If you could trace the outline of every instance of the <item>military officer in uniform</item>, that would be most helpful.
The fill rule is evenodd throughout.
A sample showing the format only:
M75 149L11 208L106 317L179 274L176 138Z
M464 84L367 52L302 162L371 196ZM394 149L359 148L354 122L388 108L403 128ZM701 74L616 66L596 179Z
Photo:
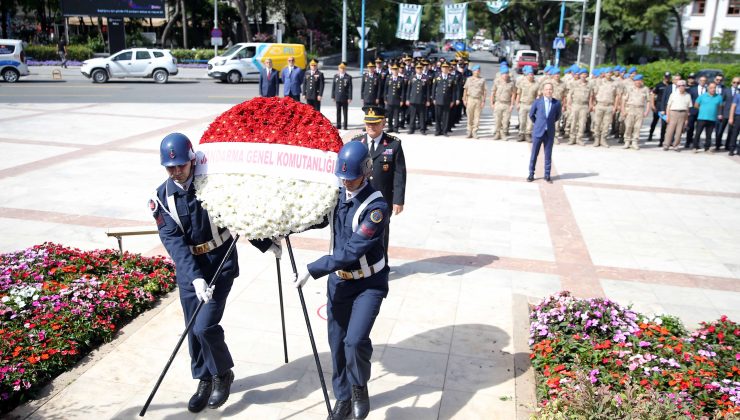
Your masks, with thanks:
M389 124L389 132L399 132L400 120L399 121L400 107L405 96L405 81L399 74L399 69L395 63L390 66L391 71L391 75L387 76L383 89L386 112Z
M480 65L474 65L471 69L474 74L466 79L463 89L463 94L462 101L466 108L467 120L467 138L478 138L478 132L480 120L480 115L484 105L486 96L486 79L480 77Z
M435 107L435 113L436 127L435 136L443 135L448 136L448 132L450 115L450 111L456 103L459 103L459 99L456 95L456 90L455 79L449 73L450 66L446 62L441 65L442 73L435 77L432 86L432 92L431 97Z
M348 106L352 99L352 77L345 72L346 68L346 64L343 62L338 65L338 73L333 77L332 92L332 98L336 104L336 128L339 129L343 126L344 130L347 130L348 116Z
M361 96L363 101L363 105L368 106L379 104L380 82L380 78L375 70L376 66L373 62L369 62L367 66L367 70L361 81Z
M588 69L578 69L578 79L572 83L568 92L568 97L567 102L570 113L571 126L570 131L569 145L577 144L584 145L583 139L588 122L588 117L591 110L591 106L590 102L592 94L592 88L588 78Z
M602 146L609 149L607 138L611 128L612 119L616 111L618 104L617 99L618 87L616 82L609 77L610 67L603 70L601 82L595 85L592 95L592 104L591 108L594 109L594 128L593 132L594 140L594 147Z
M643 85L643 75L637 75L632 82L633 86L625 89L622 95L620 115L624 116L625 120L624 148L632 147L635 150L639 150L639 139L640 131L644 117L647 117L650 107L650 90Z
M427 122L426 119L426 108L430 105L429 96L429 79L422 74L423 64L417 63L415 67L415 73L408 82L406 93L406 103L409 108L409 134L414 134L416 127L416 119L418 118L419 123L418 127L420 128L422 134L426 135Z
M364 107L365 134L354 137L352 141L360 141L368 146L372 162L372 172L371 183L374 189L381 192L392 212L387 217L400 214L404 210L406 179L406 173L405 158L400 140L396 137L383 132L385 125L384 109L380 107ZM387 258L389 239L389 225L385 230L384 245Z
M493 84L491 100L491 104L494 111L494 121L493 140L507 140L511 114L516 98L516 88L510 77L508 66L502 64L500 70L500 74Z
M383 236L389 222L389 209L380 192L367 181L372 169L367 147L360 142L352 141L343 146L339 153L335 173L342 183L338 201L330 215L332 246L331 252L308 264L297 276L294 283L297 288L303 287L309 278L317 279L328 275L326 304L328 336L333 366L332 383L334 394L337 400L328 420L349 419L365 419L370 411L368 384L371 374L371 360L373 349L370 334L383 300L388 294L388 267L383 246Z
M321 101L324 89L324 74L316 68L318 63L316 60L312 59L309 66L310 67L310 71L306 73L303 82L302 92L307 104L313 107L315 110L320 111Z
M532 123L528 117L529 111L532 104L537 97L539 85L535 80L532 67L526 65L523 69L524 78L518 80L517 85L516 101L518 106L519 124L519 136L518 141L525 141L532 142L531 137Z
M209 287L208 281L212 279L233 240L228 229L216 227L196 196L193 182L196 157L189 139L181 133L171 133L163 139L160 146L160 159L168 174L168 180L159 186L149 204L158 229L161 242L176 265L176 277L185 323L189 321L201 301L204 303L188 334L188 342L192 377L199 381L196 392L189 400L188 411L199 412L206 407L217 408L224 404L229 396L234 374L232 370L234 363L224 339L224 329L219 325L234 279L240 274L236 249L224 263L223 269L213 285ZM280 246L270 240L250 241L263 252L271 249L279 258Z

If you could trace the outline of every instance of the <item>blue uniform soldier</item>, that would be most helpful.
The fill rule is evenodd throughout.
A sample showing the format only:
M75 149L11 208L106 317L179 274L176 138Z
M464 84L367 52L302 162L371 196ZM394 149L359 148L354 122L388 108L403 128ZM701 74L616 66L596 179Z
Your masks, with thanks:
M388 267L384 255L383 238L389 217L388 205L383 196L368 183L372 165L367 145L357 141L352 141L343 146L339 153L335 174L343 181L339 199L329 218L332 230L330 253L309 264L296 278L295 285L300 288L311 278L317 279L328 275L328 297L327 310L328 334L333 366L332 385L337 402L329 419L365 419L370 410L367 386L371 372L371 359L373 347L369 336L382 302L388 292Z
M224 265L223 270L213 286L209 287L206 279L211 280L233 240L228 229L217 227L196 198L193 182L195 155L190 141L184 134L172 133L164 138L160 146L161 163L166 169L170 178L157 188L155 196L149 202L163 244L176 266L176 278L186 325L201 301L205 302L188 334L189 353L191 357L191 370L193 378L199 380L196 392L189 401L188 411L199 412L206 407L217 408L225 403L228 398L234 375L231 369L234 364L224 338L224 330L219 324L225 308L226 301L234 280L239 274L238 257L235 249ZM279 257L281 247L270 240L250 242L263 252L271 250Z

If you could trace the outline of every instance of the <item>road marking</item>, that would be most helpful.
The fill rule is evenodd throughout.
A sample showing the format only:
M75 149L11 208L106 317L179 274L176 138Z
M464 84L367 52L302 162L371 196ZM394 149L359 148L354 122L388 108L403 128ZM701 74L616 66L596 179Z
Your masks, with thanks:
M208 96L209 99L235 99L244 98L244 96L242 95L236 95L234 96Z
M111 86L113 85L90 87L89 83L83 84L85 85L80 84L72 85L59 82L55 83L50 83L43 85L26 85L13 87L12 89L34 88L41 89L55 88L66 89L77 89L83 86L94 89L115 89L119 90L127 88L123 86Z

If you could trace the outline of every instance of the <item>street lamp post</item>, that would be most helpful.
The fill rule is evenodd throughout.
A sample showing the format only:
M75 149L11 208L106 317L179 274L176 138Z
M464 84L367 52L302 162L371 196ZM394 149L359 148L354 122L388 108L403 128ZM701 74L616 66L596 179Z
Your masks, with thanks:
M218 0L214 0L214 29L218 28ZM218 56L218 47L214 42L214 57Z
M564 27L565 5L565 0L563 0L561 6L561 12L559 26L558 37L561 37L563 33ZM559 49L556 49L555 62L554 64L557 68L559 65L560 53L561 49L557 48Z
M577 60L577 64L580 68L581 62L581 57L583 38L584 28L585 24L586 8L587 0L583 0L582 12L582 16L580 28L578 49Z
M364 65L364 59L365 39L366 35L365 26L365 0L362 0L361 7L361 21L360 54L360 62L359 67L361 72Z
M596 59L596 52L598 48L598 35L600 19L601 0L596 0L596 10L594 27L593 32L592 44L592 48L590 58L590 72L593 76L593 70L595 65Z

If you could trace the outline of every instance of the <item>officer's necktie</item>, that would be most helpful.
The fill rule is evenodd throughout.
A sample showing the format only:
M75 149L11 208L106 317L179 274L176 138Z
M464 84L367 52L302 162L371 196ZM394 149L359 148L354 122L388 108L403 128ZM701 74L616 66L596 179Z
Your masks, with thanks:
M375 146L374 139L371 139L371 146L370 151L371 155L375 153Z

